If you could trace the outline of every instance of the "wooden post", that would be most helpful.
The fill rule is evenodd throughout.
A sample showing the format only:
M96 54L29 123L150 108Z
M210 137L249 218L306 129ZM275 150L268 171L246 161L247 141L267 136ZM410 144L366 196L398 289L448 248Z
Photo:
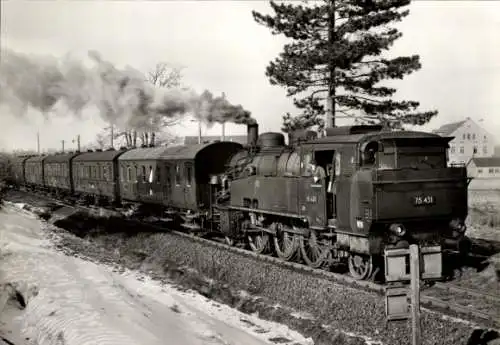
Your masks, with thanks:
M412 345L420 345L421 343L420 311L420 260L419 249L418 245L410 245L410 264L411 286L411 302L412 336Z

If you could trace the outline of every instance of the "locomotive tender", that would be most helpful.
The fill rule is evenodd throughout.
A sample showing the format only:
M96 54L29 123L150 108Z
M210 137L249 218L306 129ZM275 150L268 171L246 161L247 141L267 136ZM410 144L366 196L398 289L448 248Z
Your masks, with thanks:
M258 124L249 124L248 129L248 143L246 147L230 141L186 146L138 148L116 151L112 150L50 156L19 157L12 164L13 180L20 185L83 197L94 202L108 201L115 204L140 206L169 224L200 234L220 234L231 245L244 244L258 254L275 254L283 260L302 260L313 268L329 267L335 264L347 264L351 275L358 279L369 279L383 264L384 249L404 247L416 243L423 247L436 245L458 248L465 237L465 219L467 215L467 176L465 167L447 167L448 142L453 138L423 132L403 131L386 131L380 126L346 126L327 129L325 137L319 138L313 131L297 131L289 134L289 144L285 146L285 136L280 133L258 133ZM318 178L309 167L313 161L327 173Z

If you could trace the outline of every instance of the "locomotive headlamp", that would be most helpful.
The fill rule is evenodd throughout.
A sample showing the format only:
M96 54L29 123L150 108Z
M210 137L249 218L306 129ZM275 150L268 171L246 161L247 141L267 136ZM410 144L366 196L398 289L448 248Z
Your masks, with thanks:
M449 225L451 229L452 229L460 233L464 233L466 231L466 227L463 221L459 218L456 218L452 220Z
M405 235L406 231L406 230L402 224L391 224L389 228L390 231L400 237Z

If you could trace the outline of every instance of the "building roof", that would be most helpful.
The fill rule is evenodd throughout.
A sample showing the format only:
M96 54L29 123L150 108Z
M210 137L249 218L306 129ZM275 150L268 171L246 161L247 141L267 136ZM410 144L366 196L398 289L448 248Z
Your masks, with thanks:
M223 141L227 141L239 143L243 145L247 145L247 136L245 135L237 135L233 136L225 136ZM191 145L198 144L199 137L197 136L185 136L184 139L184 145ZM221 136L202 136L202 142L208 142L221 141Z
M443 136L447 136L450 135L462 126L467 120L465 120L461 121L447 124L444 125L435 130L432 131L432 132Z
M475 157L477 158L473 158L473 163L478 167L500 167L500 157Z

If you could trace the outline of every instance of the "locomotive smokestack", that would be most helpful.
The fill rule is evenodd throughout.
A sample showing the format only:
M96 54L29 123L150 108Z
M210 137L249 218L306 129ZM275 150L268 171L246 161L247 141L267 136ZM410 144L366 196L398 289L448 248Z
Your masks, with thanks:
M258 135L258 124L256 123L250 123L252 124L247 124L247 142L248 146L255 146L257 145Z

